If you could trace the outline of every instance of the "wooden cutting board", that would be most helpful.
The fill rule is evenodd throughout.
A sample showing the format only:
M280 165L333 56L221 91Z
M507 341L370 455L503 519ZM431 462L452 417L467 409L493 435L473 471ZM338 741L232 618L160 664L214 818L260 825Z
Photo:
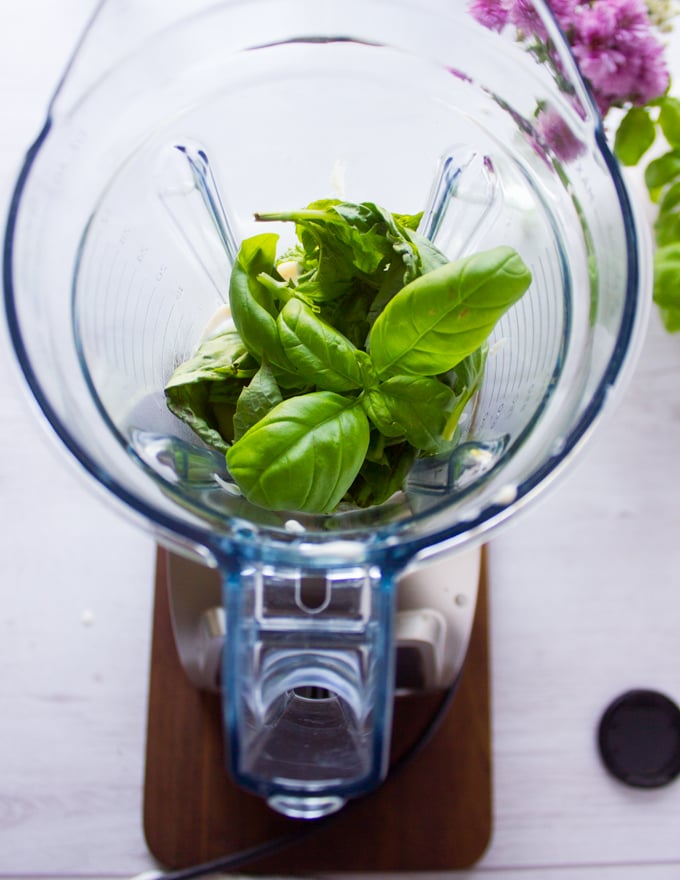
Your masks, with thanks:
M483 853L490 838L492 814L491 790L490 727L486 567L483 561L477 609L467 658L455 698L428 745L370 795L354 801L324 824L317 824L304 840L246 866L248 873L285 874L311 872L445 871L470 867ZM310 830L315 822L288 819L271 811L261 799L241 791L230 781L225 766L219 697L193 688L180 666L171 626L166 578L167 550L158 550L151 664L144 799L144 829L149 850L164 867L175 869L218 858L274 839L291 831ZM441 693L396 699L391 756L396 761L418 738L441 703Z

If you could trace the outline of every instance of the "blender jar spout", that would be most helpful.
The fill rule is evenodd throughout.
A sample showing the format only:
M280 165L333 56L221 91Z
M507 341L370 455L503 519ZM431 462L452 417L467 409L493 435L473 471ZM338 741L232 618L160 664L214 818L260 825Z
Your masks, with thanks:
M249 561L239 566L230 561L222 570L227 627L222 676L225 721L231 774L242 787L265 797L272 808L289 816L315 818L336 811L349 798L377 787L387 769L394 684L393 639L393 582L374 565L360 564L322 570L279 566Z

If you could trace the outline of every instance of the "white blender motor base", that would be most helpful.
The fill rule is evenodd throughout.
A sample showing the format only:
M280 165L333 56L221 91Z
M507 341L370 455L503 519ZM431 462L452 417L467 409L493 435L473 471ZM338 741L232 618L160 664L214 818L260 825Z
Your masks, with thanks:
M475 612L481 565L481 546L439 557L417 566L400 577L398 585L395 633L397 652L397 694L447 688L455 681L464 663ZM215 691L220 690L220 671L225 632L225 617L219 572L171 552L168 559L168 583L174 635L181 663L190 680L197 688Z

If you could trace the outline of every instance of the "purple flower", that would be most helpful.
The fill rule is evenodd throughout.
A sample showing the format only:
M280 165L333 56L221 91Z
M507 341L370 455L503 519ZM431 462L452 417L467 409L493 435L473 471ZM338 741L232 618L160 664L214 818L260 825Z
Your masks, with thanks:
M472 16L481 24L491 30L497 31L501 31L508 21L509 16L508 11L500 0L471 0L470 9Z
M566 32L569 30L569 24L573 19L576 8L580 5L580 0L550 0L549 5L557 20Z
M590 83L596 100L603 115L613 106L621 106L627 103L642 105L665 92L668 82L668 73L663 57L663 46L652 33L644 0L593 0L592 3L580 3L573 17L572 49L583 75Z
M529 35L538 36L545 39L547 35L541 19L536 10L532 0L514 0L509 13L512 22L520 32Z
M642 106L665 92L670 79L664 58L664 47L655 35L644 0L549 0L549 4L570 45L584 77L588 82L603 117L611 107L630 104ZM546 40L545 32L531 0L472 0L471 11L474 17L486 26L499 31L507 24L513 24L522 36Z
M583 153L585 148L583 142L577 137L559 112L549 107L544 107L537 113L536 130L540 138L561 161L568 162L573 160Z

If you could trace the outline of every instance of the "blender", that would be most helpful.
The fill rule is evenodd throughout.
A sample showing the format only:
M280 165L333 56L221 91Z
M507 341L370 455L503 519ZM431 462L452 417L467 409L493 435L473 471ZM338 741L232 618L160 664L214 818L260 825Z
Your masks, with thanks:
M173 552L170 585L179 654L192 682L220 690L230 773L238 784L290 817L323 817L379 785L386 771L395 692L445 687L459 674L470 629L481 542L535 499L572 459L623 381L642 331L650 284L649 248L605 136L600 119L558 28L542 1L527 2L526 29L491 31L475 20L464 0L223 0L219 2L100 2L49 106L45 125L26 157L11 204L5 243L5 303L10 333L25 380L52 429L86 475ZM241 240L256 232L254 213L300 207L323 196L375 201L393 211L423 213L419 230L451 259L501 244L515 247L533 273L531 288L494 328L482 385L462 417L460 442L452 453L417 459L400 492L381 505L323 515L263 510L236 492L223 456L199 441L167 408L163 389L175 367L189 356L227 299L230 268Z

